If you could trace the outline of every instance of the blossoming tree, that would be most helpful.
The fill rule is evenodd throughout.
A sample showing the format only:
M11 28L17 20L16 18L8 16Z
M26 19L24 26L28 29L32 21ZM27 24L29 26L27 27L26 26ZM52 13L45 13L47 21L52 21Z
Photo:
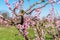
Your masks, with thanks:
M18 21L17 24L19 26L15 27L19 30L20 34L22 34L24 36L25 40L30 40L27 35L28 35L27 31L28 27L29 29L31 25L34 30L35 36L36 36L35 40L44 40L44 36L45 32L44 30L46 30L46 29L44 29L47 25L44 24L45 21L49 23L50 23L48 26L48 28L51 23L52 21L54 24L53 19L54 21L56 17L54 11L54 4L58 3L60 0L50 0L46 1L46 3L45 2L45 0L41 0L38 2L36 2L29 7L30 8L26 10L22 10L24 9L22 8L25 0L17 0L14 4L14 1L12 4L16 5L12 8L10 4L9 5L9 0L4 0L10 11L14 14L15 18L15 20L17 20ZM51 4L52 8L50 11L51 12L47 15L46 20L43 20L43 23L40 21L39 16L41 13L42 11L43 13L42 7L43 9L46 5L50 4ZM38 13L33 16L35 17L31 17L32 12L34 11ZM41 7L41 5L36 8L32 8L35 7L37 5L42 3L43 2L46 4L43 4ZM51 35L52 32L51 31L47 29L47 32L48 30L48 34L49 32ZM16 11L19 10L20 11L17 15ZM31 16L26 17L28 16L25 16L26 15L24 14L29 15ZM54 17L52 16L53 14L54 12ZM53 36L57 38L55 35ZM28 1L30 0L26 0ZM57 40L56 38L55 40ZM16 22L17 21L15 21L15 22ZM53 26L53 25L52 24L52 26ZM45 27L44 28L44 26L45 26Z

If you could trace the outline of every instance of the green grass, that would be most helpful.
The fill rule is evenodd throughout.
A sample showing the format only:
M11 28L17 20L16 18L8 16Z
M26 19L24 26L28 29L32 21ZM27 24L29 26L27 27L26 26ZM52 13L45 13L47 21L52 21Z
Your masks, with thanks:
M7 28L4 27L0 27L0 40L24 40L22 36L17 35L16 37L15 34L18 34L18 30L16 28L12 27L5 27Z
M24 40L23 36L22 35L16 35L16 34L18 34L18 30L15 27L2 27L0 26L0 40ZM32 39L34 37L34 31L32 29L26 31L29 31L28 37ZM16 35L16 36L15 35Z
M53 36L49 34L46 32L45 36L45 40L53 40Z
M1 27L0 25L0 40L24 40L24 37L21 35L15 35L19 33L17 29L14 27ZM30 30L26 30L28 31L28 38L32 39L31 40L35 39L34 32L32 28L28 29ZM52 36L47 33L46 32L45 39L46 40L52 40Z

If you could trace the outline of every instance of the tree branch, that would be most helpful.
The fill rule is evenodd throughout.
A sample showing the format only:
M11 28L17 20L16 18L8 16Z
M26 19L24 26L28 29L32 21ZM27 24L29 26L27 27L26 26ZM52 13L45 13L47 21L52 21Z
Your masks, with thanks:
M26 12L26 14L30 14L36 9L40 9L44 7L48 4L49 4L48 1L47 3L40 7L29 10L31 11Z
M44 6L38 7L39 10L40 8L41 9L46 6L46 5L55 3L59 2L60 0L57 0L59 1L55 2L54 1L50 3L48 2L43 5ZM26 11L26 14L30 14L37 8L32 9L33 8L29 9L29 11ZM37 5L36 3L34 6ZM39 4L39 3L38 2L38 4Z
M12 11L15 16L17 16L16 12L14 11L16 11L15 7Z
M15 11L17 8L16 7L12 10L12 8L11 8L9 3L6 3L7 7L8 5L9 10L13 12L13 13L16 17L17 15L15 12Z
M36 3L32 4L28 10L25 11L28 11L32 9L32 8L38 4L42 3L40 2L34 2Z

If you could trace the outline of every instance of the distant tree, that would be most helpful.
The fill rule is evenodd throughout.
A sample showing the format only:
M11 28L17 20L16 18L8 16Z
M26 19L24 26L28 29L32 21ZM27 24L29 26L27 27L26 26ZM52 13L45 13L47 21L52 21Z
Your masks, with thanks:
M6 19L8 19L10 17L8 12L2 12L1 15Z

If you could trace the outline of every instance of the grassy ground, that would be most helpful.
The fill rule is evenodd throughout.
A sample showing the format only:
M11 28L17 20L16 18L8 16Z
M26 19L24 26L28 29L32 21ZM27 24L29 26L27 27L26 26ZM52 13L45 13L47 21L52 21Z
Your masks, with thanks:
M23 40L23 38L22 37L17 35L17 36L14 35L19 33L18 32L15 28L8 28L0 27L0 40Z
M0 40L24 40L24 39L22 35L16 35L16 34L18 34L18 30L15 27L2 27L0 26ZM34 32L32 31L32 29L28 30L29 31L29 34L28 35L29 38L34 37ZM16 35L16 36L15 35Z
M0 40L24 40L23 36L21 35L15 35L18 34L18 30L14 27L1 27L0 25ZM28 37L32 39L31 40L35 39L34 34L34 32L32 28L30 30L26 30L29 32ZM48 34L46 34L45 37L46 40L53 40L50 38L53 37Z

